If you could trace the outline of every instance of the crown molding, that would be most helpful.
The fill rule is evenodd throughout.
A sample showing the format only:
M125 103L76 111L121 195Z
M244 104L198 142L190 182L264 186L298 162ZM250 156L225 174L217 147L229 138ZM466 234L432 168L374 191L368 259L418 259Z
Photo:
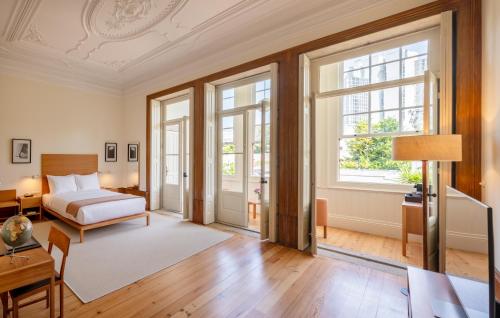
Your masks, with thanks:
M21 38L29 24L33 16L37 11L42 0L18 0L11 15L7 25L6 31L4 35L7 41L12 42Z
M57 72L53 68L41 66L28 66L24 63L16 62L10 59L6 59L0 56L0 73L19 78L38 81L50 84L53 84L92 93L99 93L119 97L124 96L121 87L117 86L103 85L84 77L70 76L66 73Z
M334 29L338 32L412 8L434 0L415 0L402 3L398 0L361 0L365 3L362 8L351 2L342 3L334 7L330 6L312 14L257 37L205 56L201 59L186 55L185 60L191 60L195 62L177 63L175 68L164 73L147 80L125 83L123 87L124 95L148 94L193 80L264 56L329 35Z

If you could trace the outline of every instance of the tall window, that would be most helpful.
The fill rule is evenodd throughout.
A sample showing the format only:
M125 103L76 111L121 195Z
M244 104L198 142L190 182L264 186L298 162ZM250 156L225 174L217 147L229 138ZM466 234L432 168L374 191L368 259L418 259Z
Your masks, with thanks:
M271 79L261 78L261 79L238 86L233 86L222 89L219 97L222 103L222 112L231 110L237 108L258 104L265 99L269 101L271 96ZM261 153L262 149L261 140L261 129L262 114L260 109L254 109L249 111L248 115L249 137L249 150L250 154L248 171L250 176L257 177L261 177ZM232 117L224 117L222 125L222 133L224 157L223 163L223 174L226 176L232 176L236 174L236 167L238 163L238 156L234 155L235 142L234 138L235 134L234 129L235 124ZM270 137L270 115L267 111L265 119L266 139ZM269 148L270 141L266 140L267 148ZM270 149L264 149L268 154ZM266 154L266 161L270 159ZM265 173L269 176L269 170ZM267 163L266 167L271 166Z
M339 160L337 177L338 181L382 183L415 183L420 181L420 172L418 164L391 161L392 145L392 136L423 133L424 81L424 72L428 69L429 49L429 41L425 40L406 45L369 53L361 56L357 56L320 67L320 92L330 94L331 102L339 107L339 127L338 150Z

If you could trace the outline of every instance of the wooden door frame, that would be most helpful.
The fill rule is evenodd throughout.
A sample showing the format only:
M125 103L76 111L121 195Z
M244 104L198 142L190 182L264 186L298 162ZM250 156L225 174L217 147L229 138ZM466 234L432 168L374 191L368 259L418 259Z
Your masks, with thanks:
M146 135L146 185L148 195L150 191L151 111L151 101L156 98L190 88L194 88L194 105L193 120L195 145L192 156L197 159L197 163L193 168L193 222L203 224L204 167L202 163L204 159L204 84L223 78L273 63L279 63L278 104L277 153L279 153L277 175L277 208L278 242L286 246L297 248L298 238L298 142L299 138L297 128L299 115L298 111L299 55L308 52L435 15L448 11L454 11L456 29L454 79L454 105L455 123L454 132L463 135L463 161L454 165L454 184L459 190L476 198L481 199L481 176L481 0L439 0L343 31L302 44L225 70L151 94L146 97Z

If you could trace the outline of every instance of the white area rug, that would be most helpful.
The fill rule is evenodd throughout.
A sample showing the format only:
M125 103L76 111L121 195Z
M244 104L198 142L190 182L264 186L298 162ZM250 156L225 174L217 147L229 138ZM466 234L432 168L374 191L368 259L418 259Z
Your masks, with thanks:
M134 220L86 232L84 244L79 244L79 232L59 221L52 221L69 235L72 242L67 260L65 272L65 281L68 286L78 297L82 302L87 303L179 262L191 256L231 237L231 234L203 226L181 221L175 217L151 213L151 226L145 227L145 219ZM33 235L46 249L48 245L47 239L50 227L52 222L34 223ZM56 270L60 268L61 255L56 248L52 253L56 260Z

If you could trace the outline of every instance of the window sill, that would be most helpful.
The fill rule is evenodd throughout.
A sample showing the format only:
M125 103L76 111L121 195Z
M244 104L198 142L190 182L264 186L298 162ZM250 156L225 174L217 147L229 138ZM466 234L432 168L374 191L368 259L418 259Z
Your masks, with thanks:
M327 186L318 185L316 189L329 190L327 189L345 190L364 191L384 193L399 193L403 194L415 191L412 185L383 184L379 184L373 183L374 184L347 182L338 182Z

